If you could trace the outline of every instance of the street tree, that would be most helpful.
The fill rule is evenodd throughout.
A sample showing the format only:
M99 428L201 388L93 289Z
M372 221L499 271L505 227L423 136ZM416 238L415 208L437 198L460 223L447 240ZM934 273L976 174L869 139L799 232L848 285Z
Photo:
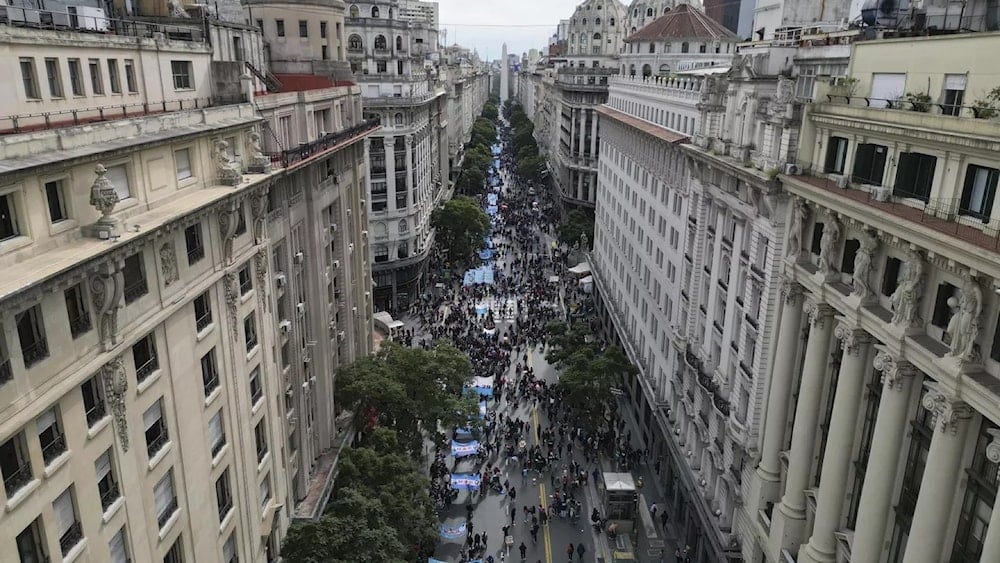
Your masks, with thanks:
M281 556L291 563L405 563L407 551L394 529L388 523L384 508L379 500L369 498L356 491L342 491L340 498L332 503L327 513L317 521L294 525L289 528L281 549Z
M574 209L568 213L566 217L559 223L557 230L560 242L572 246L581 241L582 235L587 234L588 246L585 250L590 250L589 246L594 240L594 230L595 226L593 214L580 209Z
M449 257L453 263L469 263L473 257L473 253L480 247L485 236L489 232L490 224L490 218L475 199L464 196L456 196L432 213L431 224L436 229L437 239L443 248L447 249Z

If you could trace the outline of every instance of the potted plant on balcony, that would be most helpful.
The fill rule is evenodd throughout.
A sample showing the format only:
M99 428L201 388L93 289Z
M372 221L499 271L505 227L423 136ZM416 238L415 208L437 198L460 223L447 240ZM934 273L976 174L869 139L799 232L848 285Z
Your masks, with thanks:
M981 97L976 99L972 104L974 117L978 119L992 119L1000 115L1000 86L996 86Z
M909 92L905 94L904 100L910 104L910 109L913 111L926 113L930 110L931 100L930 94L923 92Z

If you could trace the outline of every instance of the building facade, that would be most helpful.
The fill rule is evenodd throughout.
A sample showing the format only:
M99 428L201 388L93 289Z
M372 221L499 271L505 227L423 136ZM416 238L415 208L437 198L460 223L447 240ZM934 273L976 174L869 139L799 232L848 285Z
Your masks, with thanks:
M976 114L965 96L996 86L987 52L1000 44L996 33L932 36L855 42L848 75L857 81L850 90L824 85L807 111L797 169L779 177L792 198L783 263L783 301L759 467L760 494L749 500L761 557L771 561L977 561L1000 558L1000 512L995 505L1000 445L995 381L998 374L996 216L998 128L991 114ZM929 104L895 103L897 92L927 92Z
M700 11L685 4L681 4L625 38L623 52L621 56L621 74L648 76L668 76L672 74L702 68L728 66L736 51L737 39L734 34Z

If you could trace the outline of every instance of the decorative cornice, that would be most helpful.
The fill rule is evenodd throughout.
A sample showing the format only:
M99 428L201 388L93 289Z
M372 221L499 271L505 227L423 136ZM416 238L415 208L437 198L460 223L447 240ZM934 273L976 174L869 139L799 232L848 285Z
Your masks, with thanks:
M786 305L791 306L798 305L803 296L803 287L798 283L792 280L787 275L782 275L780 282L780 291L781 295L784 300Z
M879 350L873 361L873 366L875 370L882 373L882 380L888 389L893 389L898 391L902 390L905 380L915 375L917 371L914 365L906 361L898 358L884 350Z
M126 402L126 393L128 389L128 379L125 372L123 357L120 355L115 357L100 368L101 378L106 399L108 403L123 451L127 452L129 448L129 435L127 423Z
M942 390L938 383L932 382L926 384L927 391L922 400L923 407L934 414L936 418L935 423L938 430L956 435L958 425L971 417L973 411L966 403Z
M987 460L992 463L996 464L1000 463L1000 429L992 428L987 430L987 432L992 438L991 442L986 446L985 453Z
M816 301L813 299L807 299L804 307L804 311L809 319L809 323L815 328L823 328L827 320L832 317L834 310L830 305Z

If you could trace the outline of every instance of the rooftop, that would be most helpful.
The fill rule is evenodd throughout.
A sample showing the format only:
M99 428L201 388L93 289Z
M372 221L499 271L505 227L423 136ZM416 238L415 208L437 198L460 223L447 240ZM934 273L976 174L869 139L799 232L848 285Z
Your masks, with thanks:
M680 4L675 8L626 38L625 42L646 41L655 41L667 39L696 38L710 39L735 38L735 34L730 31L701 11L686 4Z
M600 105L595 109L602 115L634 128L659 139L671 144L681 144L686 143L691 139L686 135L681 134L656 124L630 115L612 108L606 105Z
M349 80L334 80L329 77L310 74L274 73L272 74L281 84L279 92L297 92L336 87L351 86L355 83Z

